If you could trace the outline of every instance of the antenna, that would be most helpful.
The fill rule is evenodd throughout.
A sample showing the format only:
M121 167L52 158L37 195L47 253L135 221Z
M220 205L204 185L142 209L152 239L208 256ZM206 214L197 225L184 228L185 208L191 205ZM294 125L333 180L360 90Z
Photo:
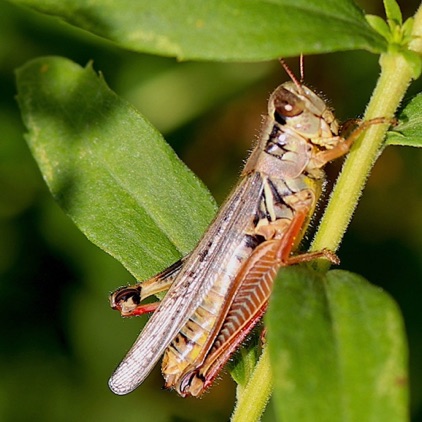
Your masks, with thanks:
M282 57L279 60L285 71L292 81L296 86L301 93L304 93L302 85L303 77L303 55L301 55L300 58L300 67L301 81L298 80L292 71L288 66Z
M300 66L300 73L301 79L300 78L301 85L304 81L304 58L303 54L300 54L299 64Z

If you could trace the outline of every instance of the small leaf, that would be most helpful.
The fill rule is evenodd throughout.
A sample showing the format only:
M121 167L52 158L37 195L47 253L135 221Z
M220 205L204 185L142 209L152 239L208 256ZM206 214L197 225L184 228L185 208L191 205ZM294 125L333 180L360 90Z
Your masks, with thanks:
M402 14L399 6L396 0L384 0L384 7L386 12L386 16L389 21L393 21L400 26L402 25Z
M414 19L413 17L409 17L404 23L402 27L403 37L409 41L409 43L412 38L412 33L414 25Z
M391 39L391 32L390 28L384 19L376 15L365 15L366 19L372 28L376 31L384 38L388 41Z
M296 55L358 49L381 52L386 50L386 43L365 21L363 13L352 0L321 1L311 0L247 0L185 0L181 2L170 0L111 0L104 2L81 0L12 0L18 4L24 5L46 14L58 17L75 26L110 40L122 47L136 51L171 56L186 60L261 61Z
M405 146L422 147L422 93L420 93L411 100L400 112L398 117L399 123L395 128L387 133L386 145L398 145Z
M396 305L390 297L380 289L371 285L361 277L345 271L331 271L324 275L305 268L290 267L282 270L275 285L267 317L268 329L268 343L273 370L275 407L279 420L307 422L317 420L330 421L406 421L408 416L407 364L407 355L402 318Z
M406 50L401 52L411 69L412 77L414 80L418 79L421 73L422 69L422 59L421 55L414 51L410 50Z
M17 71L18 99L28 133L26 137L31 150L55 199L86 236L95 244L119 260L138 280L150 276L178 259L193 248L213 216L216 208L211 196L202 184L177 157L158 132L129 104L121 99L108 88L103 79L96 74L90 64L84 69L67 59L56 57L43 57L30 62Z

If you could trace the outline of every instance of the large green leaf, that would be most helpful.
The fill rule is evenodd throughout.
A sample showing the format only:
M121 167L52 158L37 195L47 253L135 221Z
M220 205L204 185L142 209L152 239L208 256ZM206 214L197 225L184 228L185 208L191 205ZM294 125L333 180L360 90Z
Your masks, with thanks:
M403 324L398 308L391 298L379 288L373 286L361 277L345 271L330 271L326 275L303 268L287 268L281 272L276 282L267 317L269 350L274 371L274 399L279 420L284 421L375 421L406 421L408 416L407 364L407 350L405 345Z
M59 204L91 241L123 263L136 278L141 279L151 275L191 251L214 214L216 208L212 198L204 186L178 158L161 136L131 105L121 99L109 89L102 78L95 73L89 64L85 69L64 58L44 57L30 62L17 71L18 98L25 124L28 130L27 139L30 148L53 195Z
M28 6L41 12L58 17L78 27L113 41L123 47L137 51L177 57L183 59L254 61L306 54L355 49L364 49L378 52L386 50L386 41L368 25L361 10L350 0L209 0L205 1L191 0L176 1L172 0L89 0L12 0L16 3Z
M395 145L421 147L422 145L422 94L418 94L409 102L399 114L398 118L400 123L393 130L388 132L386 143L388 145Z

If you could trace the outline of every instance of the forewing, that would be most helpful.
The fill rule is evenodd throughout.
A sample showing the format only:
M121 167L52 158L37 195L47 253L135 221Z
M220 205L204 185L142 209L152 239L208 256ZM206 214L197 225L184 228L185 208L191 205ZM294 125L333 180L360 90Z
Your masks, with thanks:
M260 175L256 173L243 178L225 203L203 238L190 256L160 305L140 334L131 349L112 375L109 381L110 390L119 395L123 395L131 392L141 384L151 371L167 347L211 288L219 272L224 270L224 265L231 256L245 235L245 231L251 223L256 213L262 191L262 180Z

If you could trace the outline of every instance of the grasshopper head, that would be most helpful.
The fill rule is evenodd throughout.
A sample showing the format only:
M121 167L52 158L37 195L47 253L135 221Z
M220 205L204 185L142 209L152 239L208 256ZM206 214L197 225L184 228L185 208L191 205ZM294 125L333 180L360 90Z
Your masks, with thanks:
M327 107L325 102L316 94L306 86L289 81L284 83L275 89L269 100L268 107L269 115L283 128L289 128L304 137L310 140L325 137L336 136L338 133L338 125L331 110Z

